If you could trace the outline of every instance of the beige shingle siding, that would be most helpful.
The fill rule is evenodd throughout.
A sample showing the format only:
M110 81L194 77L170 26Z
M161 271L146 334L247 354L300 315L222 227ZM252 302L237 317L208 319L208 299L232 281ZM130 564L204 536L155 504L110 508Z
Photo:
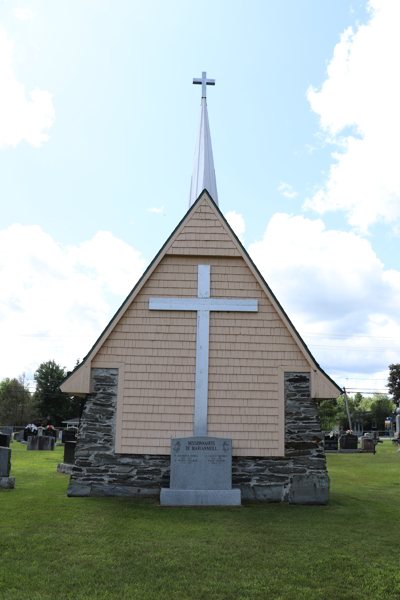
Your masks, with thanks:
M176 238L167 252L169 254L205 256L225 256L240 257L240 254L232 240L218 219L216 219L214 211L210 207L207 199L199 202L198 206L191 218Z
M196 313L185 311L148 311L148 300L150 296L193 297L197 295L197 264L212 264L211 293L214 298L257 298L260 304L258 313L212 313L210 323L209 404L209 434L232 438L234 455L265 456L278 454L278 436L283 434L283 423L278 424L278 385L277 366L282 365L304 366L308 364L266 295L241 257L204 257L202 249L197 249L197 256L166 254L92 361L92 367L103 361L125 363L125 380L122 398L122 430L116 434L121 437L121 451L127 453L169 454L171 437L191 435L194 408L196 327Z

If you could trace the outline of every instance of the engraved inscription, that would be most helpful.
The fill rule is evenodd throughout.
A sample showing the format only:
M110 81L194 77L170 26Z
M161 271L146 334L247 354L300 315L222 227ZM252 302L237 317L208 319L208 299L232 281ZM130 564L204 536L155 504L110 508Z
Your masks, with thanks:
M230 439L205 436L195 436L186 438L173 438L171 446L171 489L231 489L232 475L232 445Z

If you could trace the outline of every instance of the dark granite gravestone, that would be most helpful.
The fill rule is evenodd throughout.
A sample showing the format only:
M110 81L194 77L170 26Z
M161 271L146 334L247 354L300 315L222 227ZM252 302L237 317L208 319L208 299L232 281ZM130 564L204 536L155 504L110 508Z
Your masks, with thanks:
M43 433L43 435L53 437L56 439L57 437L57 430L54 428L50 429L45 429Z
M62 431L62 443L64 443L68 441L76 441L77 428L73 427L70 428Z
M0 432L0 447L4 447L8 448L9 446L10 440L8 435Z
M4 434L8 435L10 440L10 443L12 443L13 437L13 427L5 426L4 425L1 429L1 432Z
M67 441L65 442L64 455L64 463L67 464L73 464L74 462L74 457L76 445L76 441Z
M31 436L36 436L37 434L37 430L31 431L31 429L27 428L25 428L24 431L24 441L28 441L28 438Z
M345 434L340 437L340 449L343 450L357 450L358 444L358 439L357 435L351 434Z
M337 451L338 449L338 436L336 435L325 435L324 442L325 447L325 451Z
M50 451L54 450L55 444L55 438L52 436L30 436L28 439L28 445L27 450L37 450Z
M0 447L0 489L13 489L15 486L15 477L10 477L11 469L11 449L4 447Z
M202 436L178 438L172 438L171 458L170 488L162 488L160 498L161 506L206 505L240 505L241 494L239 489L232 489L232 443L231 439Z

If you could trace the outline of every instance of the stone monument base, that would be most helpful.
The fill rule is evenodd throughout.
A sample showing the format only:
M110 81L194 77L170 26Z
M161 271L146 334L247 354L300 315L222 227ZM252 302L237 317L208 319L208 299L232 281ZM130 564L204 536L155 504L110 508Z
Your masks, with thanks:
M197 490L161 488L160 499L161 506L241 506L241 492L239 489L221 490Z
M15 488L15 484L16 478L14 477L0 477L0 489L13 489Z

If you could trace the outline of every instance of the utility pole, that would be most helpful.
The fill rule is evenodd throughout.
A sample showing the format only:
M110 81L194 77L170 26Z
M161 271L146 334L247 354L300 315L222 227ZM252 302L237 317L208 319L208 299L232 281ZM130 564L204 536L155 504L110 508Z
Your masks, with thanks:
M349 426L349 430L352 430L352 426L351 417L349 409L347 393L345 388L343 388L344 392L344 397L346 408L348 419Z

